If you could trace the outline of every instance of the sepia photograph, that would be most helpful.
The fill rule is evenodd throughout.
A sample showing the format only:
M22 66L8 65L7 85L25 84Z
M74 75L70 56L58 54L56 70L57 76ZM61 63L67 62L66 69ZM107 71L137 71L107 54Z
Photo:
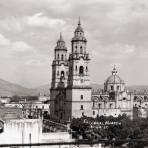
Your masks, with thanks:
M148 0L44 0L0 0L0 148L148 148L148 47Z

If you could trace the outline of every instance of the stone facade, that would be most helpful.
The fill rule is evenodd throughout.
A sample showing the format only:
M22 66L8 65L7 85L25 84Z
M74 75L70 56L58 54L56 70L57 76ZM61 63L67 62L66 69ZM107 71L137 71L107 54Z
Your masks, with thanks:
M92 97L94 114L95 116L97 115L102 116L100 115L107 116L111 115L117 117L120 113L120 115L125 114L131 117L131 119L135 118L137 116L143 117L147 117L148 115L148 95L147 93L137 94L139 93L128 92L128 90L126 90L124 81L117 75L117 71L115 67L114 66L112 73L112 75L108 77L104 84L104 90L101 92L96 93L92 93Z
M50 111L51 117L59 120L66 121L70 121L73 117L77 118L85 115L94 117L103 115L104 116L109 116L111 115L115 117L119 115L126 114L132 118L138 114L142 117L147 115L147 110L139 113L133 113L136 111L135 107L137 107L139 111L145 108L148 108L148 94L142 94L140 95L128 92L125 87L125 82L120 77L117 73L118 73L116 67L113 68L112 73L106 80L104 84L104 90L96 94L92 93L92 90L90 84L90 73L89 69L90 57L86 47L87 41L84 35L83 29L79 19L78 25L74 32L74 36L71 41L71 51L67 59L67 49L65 43L61 34L54 51L55 51L55 56L52 65L52 80L50 92Z
M52 68L52 82L50 91L51 105L50 109L51 115L51 117L56 118L60 120L66 120L66 121L70 120L74 117L80 117L84 115L91 116L92 116L92 112L91 89L90 84L89 63L90 61L89 54L86 47L87 41L84 35L84 32L79 19L78 25L74 32L74 37L72 38L71 45L71 51L69 55L69 58L67 60L67 48L65 47L65 43L61 35L60 34L60 39L58 40L57 45L55 49L55 57L53 61ZM64 58L61 57L64 56Z

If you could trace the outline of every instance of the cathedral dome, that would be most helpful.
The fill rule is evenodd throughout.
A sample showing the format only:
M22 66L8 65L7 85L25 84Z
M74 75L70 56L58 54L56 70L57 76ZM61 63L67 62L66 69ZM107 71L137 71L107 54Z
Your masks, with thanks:
M115 67L114 66L112 73L112 75L107 78L105 83L108 84L120 84L124 83L124 79L123 81L117 74L117 71Z
M108 77L105 83L112 84L119 84L124 83L124 79L123 81L118 75L112 75Z
M108 92L113 92L111 91L115 92L117 91L120 92L118 91L123 92L125 89L125 85L124 80L123 80L117 75L117 71L115 67L114 67L112 71L112 75L107 78L104 84L104 90Z

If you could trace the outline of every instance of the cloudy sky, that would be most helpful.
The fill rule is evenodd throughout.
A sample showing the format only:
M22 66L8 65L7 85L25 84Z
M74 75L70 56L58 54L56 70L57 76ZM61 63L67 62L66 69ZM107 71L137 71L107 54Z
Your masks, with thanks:
M90 69L92 82L96 82L100 84L104 83L104 81L111 73L113 65L116 64L119 72L118 73L125 81L128 85L137 84L148 84L148 0L82 0L84 1L76 0L0 0L0 78L20 84L26 87L33 87L50 83L51 77L51 63L53 59L54 47L61 31L62 33L69 51L71 44L70 42L77 24L79 15L81 18L81 23L85 32L85 35L88 41L87 48L91 55Z

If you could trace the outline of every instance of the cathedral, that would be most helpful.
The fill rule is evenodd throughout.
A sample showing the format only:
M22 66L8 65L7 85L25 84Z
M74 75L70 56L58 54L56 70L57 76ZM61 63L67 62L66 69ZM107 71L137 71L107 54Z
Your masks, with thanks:
M90 83L90 78L89 67L90 59L89 54L86 47L87 43L87 39L85 37L84 32L79 19L78 25L75 30L74 32L74 36L71 41L71 51L67 59L67 48L64 40L61 34L59 39L55 48L55 53L54 59L52 65L52 82L50 92L51 103L50 107L50 111L51 117L56 118L60 120L64 120L68 121L72 119L74 117L80 117L85 115L88 116L93 116L92 105L91 97L92 93Z
M130 93L126 90L124 81L118 76L118 72L115 66L113 69L111 75L106 80L104 84L104 89L101 91L96 93L92 92L92 89L90 83L90 75L89 66L90 60L89 50L87 50L87 40L84 34L84 31L81 25L80 18L78 24L74 32L74 36L71 41L71 50L69 55L67 55L67 48L64 40L61 33L56 46L54 50L54 59L52 63L52 79L50 91L50 102L51 100L50 109L50 114L52 118L62 121L69 121L73 118L76 118L84 116L94 117L103 115L104 116L117 116L125 113L132 118L135 116L138 116L138 109L144 109L144 113L140 116L147 116L147 110L146 110L148 102L148 94L140 94ZM134 112L135 108L137 108L137 113Z

